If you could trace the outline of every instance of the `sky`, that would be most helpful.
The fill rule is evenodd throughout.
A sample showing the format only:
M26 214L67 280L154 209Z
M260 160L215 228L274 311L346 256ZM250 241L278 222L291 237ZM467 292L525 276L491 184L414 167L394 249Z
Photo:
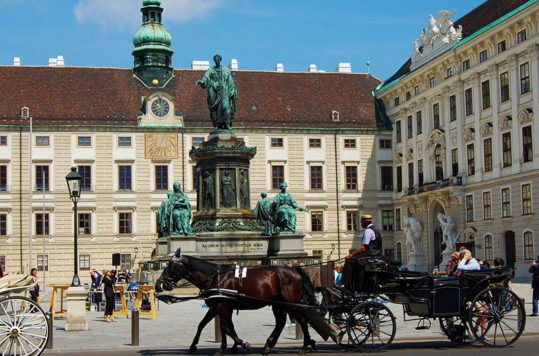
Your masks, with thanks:
M316 64L319 70L334 71L339 62L351 62L353 72L367 72L366 61L370 61L370 73L383 80L388 78L409 58L413 48L413 43L427 23L429 14L436 15L439 10L458 10L452 18L453 22L480 4L484 0L381 0L377 1L351 0L162 0L164 28L172 35L173 63L174 68L190 68L192 60L210 60L216 52L222 55L224 64L228 64L233 57L238 60L240 70L274 70L277 63L283 63L285 71L307 71L310 64ZM22 65L47 65L49 58L64 55L66 65L79 66L131 68L133 64L131 53L133 49L132 36L141 27L141 0L0 0L0 10L4 29L0 35L0 65L13 65L13 57L20 57Z

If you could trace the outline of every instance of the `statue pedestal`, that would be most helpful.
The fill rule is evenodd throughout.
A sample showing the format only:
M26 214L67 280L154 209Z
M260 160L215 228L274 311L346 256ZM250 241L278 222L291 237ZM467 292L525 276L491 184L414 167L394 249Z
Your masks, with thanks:
M75 287L71 286L73 287L68 288L66 293L67 305L67 316L65 326L65 331L88 331L88 324L86 318L86 299L89 292L83 288L85 287Z
M425 259L424 252L422 251L417 251L415 252L410 252L407 266L409 270L414 271L426 271Z
M269 237L268 250L268 256L306 256L307 254L303 248L303 239L304 235L296 233L292 234L284 233L283 233Z
M441 271L445 271L447 268L448 263L451 258L451 254L455 251L453 251L446 249L442 252L442 261L439 266L439 270Z

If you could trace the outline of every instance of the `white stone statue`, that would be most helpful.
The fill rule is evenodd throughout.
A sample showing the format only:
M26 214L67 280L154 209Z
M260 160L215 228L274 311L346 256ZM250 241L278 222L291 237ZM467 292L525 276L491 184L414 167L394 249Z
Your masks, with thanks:
M421 239L423 228L422 224L413 217L407 217L404 222L405 222L404 226L404 230L406 234L406 244L409 252L412 253L420 252L422 249Z
M455 245L458 239L459 235L456 231L455 224L453 220L450 216L442 214L443 213L438 213L437 218L441 225L442 229L442 241L446 246L445 252L455 252Z

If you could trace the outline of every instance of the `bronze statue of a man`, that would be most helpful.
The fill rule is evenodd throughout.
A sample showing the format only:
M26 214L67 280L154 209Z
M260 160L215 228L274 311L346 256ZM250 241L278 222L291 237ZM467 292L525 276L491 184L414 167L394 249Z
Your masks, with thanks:
M221 129L224 130L231 130L231 123L234 117L236 107L237 89L230 71L228 68L221 66L222 57L217 53L213 58L215 65L207 70L203 78L197 81L195 85L199 85L204 89L208 88L207 95L207 102L210 112L210 117L215 130Z

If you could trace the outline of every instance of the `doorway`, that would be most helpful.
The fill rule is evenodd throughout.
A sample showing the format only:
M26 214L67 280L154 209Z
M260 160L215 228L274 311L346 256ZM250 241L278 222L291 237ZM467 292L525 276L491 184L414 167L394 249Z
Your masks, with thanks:
M512 231L506 231L504 235L505 246L506 262L507 266L514 268L516 260L515 236L515 233Z
M440 226L438 226L434 231L433 235L434 245L434 265L439 265L442 261L442 230Z

